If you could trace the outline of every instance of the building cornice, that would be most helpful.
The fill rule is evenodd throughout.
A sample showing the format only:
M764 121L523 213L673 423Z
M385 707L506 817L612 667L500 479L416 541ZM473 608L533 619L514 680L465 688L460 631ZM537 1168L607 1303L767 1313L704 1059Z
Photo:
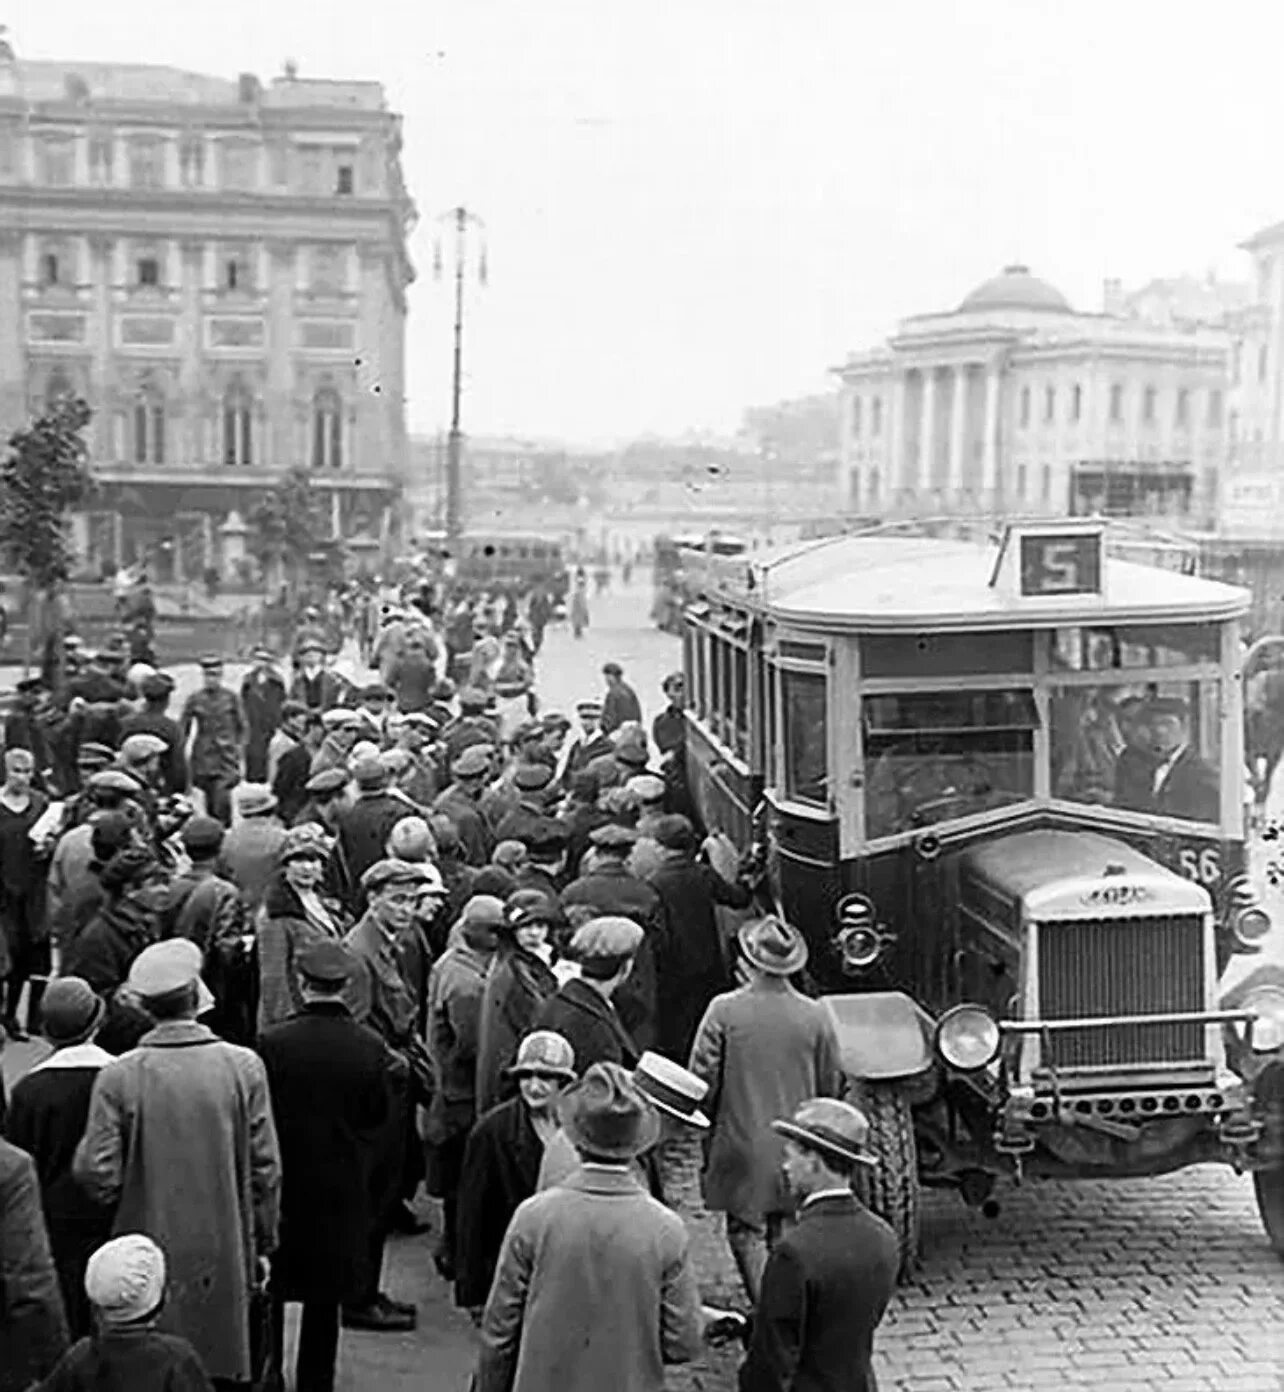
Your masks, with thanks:
M0 117L17 116L32 124L63 125L79 128L89 125L135 126L182 128L197 126L207 131L225 130L236 133L260 131L274 132L344 130L383 132L389 140L395 137L395 114L387 111L369 111L348 107L281 107L229 104L162 102L134 102L91 100L88 104L65 101L29 101L17 93L0 95Z
M178 488L196 486L228 486L265 489L275 486L288 472L286 468L252 470L171 466L160 469L109 463L95 463L94 475L96 482L118 486L163 485ZM400 481L395 473L383 473L333 475L316 472L310 475L313 486L341 492L353 492L375 489L396 491Z

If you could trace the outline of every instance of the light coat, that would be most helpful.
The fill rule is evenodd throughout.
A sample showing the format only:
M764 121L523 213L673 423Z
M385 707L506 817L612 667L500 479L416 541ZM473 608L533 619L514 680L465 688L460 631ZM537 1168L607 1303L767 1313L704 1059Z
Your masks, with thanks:
M701 1305L683 1220L648 1195L628 1169L583 1168L560 1186L538 1194L519 1205L506 1234L482 1323L476 1392L602 1392L663 1392L665 1366L691 1361L701 1349Z
M281 1168L264 1064L251 1050L220 1041L206 1026L187 1020L161 1023L144 1035L136 1049L103 1068L95 1082L85 1134L74 1157L73 1173L92 1198L116 1205L113 1233L144 1232L166 1252L169 1276L168 1297L158 1328L188 1338L212 1378L246 1381L250 1378L249 1301L258 1255L268 1255L276 1245Z
M822 1005L805 997L783 978L768 978L714 998L698 1027L689 1066L711 1088L705 1104L712 1123L702 1184L706 1208L749 1219L790 1211L790 1203L780 1171L784 1141L770 1128L773 1120L790 1117L803 1101L816 1096L841 1096L844 1087L837 1040L830 1020Z

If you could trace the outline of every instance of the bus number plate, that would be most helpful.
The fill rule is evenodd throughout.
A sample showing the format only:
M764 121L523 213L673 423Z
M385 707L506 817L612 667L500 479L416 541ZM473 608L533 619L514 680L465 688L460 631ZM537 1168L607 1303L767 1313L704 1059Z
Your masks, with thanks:
M1022 595L1031 597L1101 593L1102 575L1102 542L1100 536L1091 534L1041 534L1023 536L1020 540L1020 586Z

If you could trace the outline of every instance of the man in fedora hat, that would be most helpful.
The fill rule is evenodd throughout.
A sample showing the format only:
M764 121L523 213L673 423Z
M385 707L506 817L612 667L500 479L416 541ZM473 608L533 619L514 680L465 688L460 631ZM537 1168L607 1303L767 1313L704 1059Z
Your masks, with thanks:
M113 1057L93 1042L105 1015L105 1003L82 978L68 976L54 979L46 990L41 1013L42 1032L54 1051L15 1084L5 1121L5 1136L33 1157L40 1184L42 1205L72 1339L91 1333L91 1316L83 1285L85 1265L93 1251L110 1235L111 1212L88 1199L72 1176L72 1161L85 1127L93 1085L99 1071Z
M743 925L738 937L746 985L713 998L698 1027L688 1066L709 1085L713 1128L701 1182L707 1209L726 1214L728 1241L749 1299L756 1300L769 1245L775 1240L790 1206L780 1173L781 1141L770 1125L777 1116L788 1115L808 1096L839 1096L844 1087L838 1045L829 1015L818 1002L806 998L789 980L805 966L809 952L797 929L772 915Z
M509 1221L520 1203L537 1191L543 1158L554 1136L562 1136L565 1147L571 1147L559 1128L556 1107L565 1087L576 1079L574 1054L569 1042L551 1031L533 1031L522 1040L514 1062L505 1070L518 1087L518 1095L484 1112L468 1136L458 1194L455 1258L455 1303L480 1318ZM578 1168L578 1158L572 1150L572 1168Z
M755 1312L751 1342L739 1375L739 1392L813 1392L841 1387L846 1392L877 1392L872 1365L873 1337L895 1287L899 1262L898 1242L891 1228L862 1204L851 1188L856 1171L879 1163L867 1146L869 1125L861 1110L840 1100L820 1096L804 1101L789 1118L775 1121L772 1129L784 1139L783 1174L798 1203L798 1222L780 1241L768 1259Z
M269 787L259 783L246 783L238 789L235 798L239 821L226 833L221 851L220 863L223 873L240 891L248 912L252 916L261 905L268 886L277 869L286 831L278 815L278 800Z
M201 950L183 938L147 946L132 963L126 985L155 1023L133 1050L103 1067L94 1083L86 1129L73 1160L73 1174L92 1199L114 1207L114 1232L148 1232L167 1253L171 1271L170 1294L158 1327L188 1337L213 1380L247 1383L251 1375L250 1312L252 1290L261 1278L263 1261L275 1247L281 1170L278 1144L263 1063L252 1050L221 1041L198 1019L213 1003L201 977Z
M663 1392L666 1366L691 1361L701 1348L701 1306L683 1221L646 1193L631 1169L633 1159L654 1145L660 1133L659 1115L622 1067L597 1063L563 1096L562 1124L584 1163L564 1184L535 1195L518 1208L506 1233L481 1328L476 1392L542 1392L555 1384L560 1392Z

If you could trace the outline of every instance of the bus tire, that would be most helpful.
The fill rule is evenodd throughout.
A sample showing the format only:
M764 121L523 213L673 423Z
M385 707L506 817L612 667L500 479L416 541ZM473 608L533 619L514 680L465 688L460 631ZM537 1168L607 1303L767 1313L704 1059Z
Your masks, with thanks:
M852 1100L864 1113L870 1125L869 1145L880 1163L875 1167L859 1167L855 1188L866 1205L892 1227L900 1245L900 1280L906 1280L917 1266L920 1242L920 1186L916 1140L911 1109L903 1090L895 1083L867 1082L854 1083Z
M1280 1259L1284 1261L1284 1164L1276 1164L1270 1168L1253 1172L1253 1179L1255 1198L1262 1225L1273 1250Z

